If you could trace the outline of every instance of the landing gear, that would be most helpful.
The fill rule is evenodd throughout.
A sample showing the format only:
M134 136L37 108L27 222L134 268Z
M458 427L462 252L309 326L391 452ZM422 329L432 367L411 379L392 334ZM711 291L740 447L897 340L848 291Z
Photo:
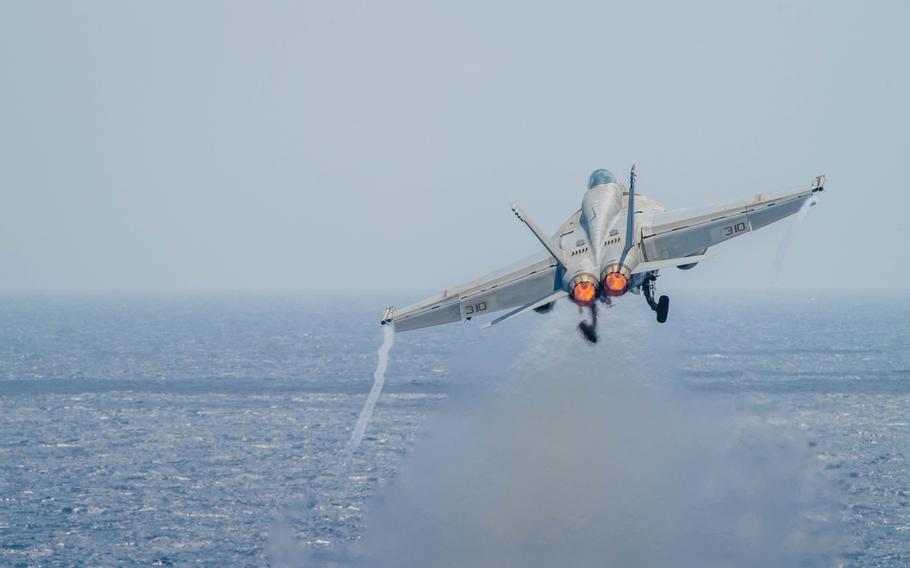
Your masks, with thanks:
M658 323L665 323L667 319L669 307L669 297L665 295L661 295L658 301L656 310L657 314L656 318Z
M665 295L661 296L657 302L654 301L654 282L657 277L651 273L641 286L646 300L650 308L656 312L656 318L658 323L665 323L667 319L669 307L669 297Z
M596 344L598 340L597 333L597 311L596 302L590 305L591 313L591 323L583 321L579 323L578 327L583 336L589 343Z

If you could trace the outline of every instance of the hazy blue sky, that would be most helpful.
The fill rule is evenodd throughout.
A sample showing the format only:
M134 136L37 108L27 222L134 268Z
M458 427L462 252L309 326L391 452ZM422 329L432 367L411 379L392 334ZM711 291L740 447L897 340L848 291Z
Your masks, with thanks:
M543 225L553 229L578 207L590 170L606 166L624 178L633 159L639 164L639 190L673 207L736 199L800 184L827 172L828 192L807 218L784 264L778 287L910 287L909 188L903 177L910 147L910 40L906 31L910 10L905 2L610 3L470 2L3 2L0 6L0 289L29 289L444 288L536 251L539 245L508 209L514 198ZM721 257L690 272L671 271L662 287L766 288L774 255L787 228L783 223L716 248Z

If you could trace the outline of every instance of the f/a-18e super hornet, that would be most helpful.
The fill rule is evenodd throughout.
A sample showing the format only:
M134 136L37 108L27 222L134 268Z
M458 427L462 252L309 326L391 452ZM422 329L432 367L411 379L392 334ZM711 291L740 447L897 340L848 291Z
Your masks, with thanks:
M578 327L587 340L596 342L597 302L611 305L612 300L629 292L642 295L661 324L668 319L669 298L664 295L655 300L655 283L659 270L672 267L687 270L712 257L706 254L710 247L757 229L799 212L802 207L815 205L815 193L823 191L825 176L819 176L798 191L775 195L759 194L750 199L732 203L666 211L656 200L635 193L635 168L633 164L628 189L607 170L600 168L591 174L581 207L550 237L514 202L511 209L547 250L508 268L445 291L438 295L403 309L386 308L381 324L394 324L397 332L471 319L476 316L512 308L509 312L491 321L485 327L497 324L532 310L541 313L549 312L557 300L567 297L579 307L591 309L591 322L581 322Z

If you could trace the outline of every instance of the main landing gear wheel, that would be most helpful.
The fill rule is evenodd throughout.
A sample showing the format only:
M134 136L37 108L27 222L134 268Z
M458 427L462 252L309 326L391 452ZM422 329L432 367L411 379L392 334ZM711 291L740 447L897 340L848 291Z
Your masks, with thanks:
M642 283L642 288L644 296L649 306L657 315L657 323L665 323L667 319L669 306L669 296L661 296L656 303L654 299L654 283L656 276L652 274Z
M661 295L659 299L657 305L657 309L655 310L657 314L656 318L658 323L665 323L667 319L669 307L669 297L665 295Z

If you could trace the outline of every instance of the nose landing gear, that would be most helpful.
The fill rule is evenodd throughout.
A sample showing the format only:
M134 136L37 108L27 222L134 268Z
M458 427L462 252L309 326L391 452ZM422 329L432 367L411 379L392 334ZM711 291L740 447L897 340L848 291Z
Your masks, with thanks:
M591 323L583 321L578 324L578 328L584 337L589 343L596 344L598 340L597 331L597 311L596 302L590 305L591 315Z
M660 296L657 302L654 301L654 283L656 276L652 274L646 279L642 285L642 289L646 300L649 306L656 314L657 323L665 323L668 317L669 303L669 297L665 295Z

